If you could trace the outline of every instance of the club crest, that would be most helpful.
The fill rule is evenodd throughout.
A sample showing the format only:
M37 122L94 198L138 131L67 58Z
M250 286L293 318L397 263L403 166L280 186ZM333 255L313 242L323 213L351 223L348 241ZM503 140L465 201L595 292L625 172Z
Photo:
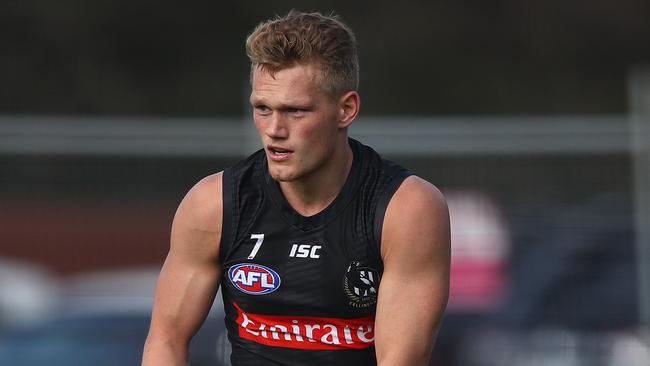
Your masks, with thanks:
M343 288L348 298L350 306L357 308L368 308L376 305L377 301L377 296L380 280L380 276L377 270L364 265L358 261L352 261L349 265L344 276L343 283Z

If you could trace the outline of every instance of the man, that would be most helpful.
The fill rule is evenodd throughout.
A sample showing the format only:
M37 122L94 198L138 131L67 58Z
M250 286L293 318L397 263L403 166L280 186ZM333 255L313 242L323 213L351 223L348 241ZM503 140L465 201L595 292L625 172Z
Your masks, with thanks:
M449 219L446 205L440 192L429 183L380 158L373 150L347 137L347 130L359 112L358 67L355 40L349 28L334 17L295 12L260 24L245 43L251 63L252 104L255 123L264 148L233 167L204 179L191 189L178 208L172 228L170 250L159 278L150 331L145 348L143 365L186 365L189 341L204 320L220 285L223 293L232 365L427 365L447 299L449 276Z

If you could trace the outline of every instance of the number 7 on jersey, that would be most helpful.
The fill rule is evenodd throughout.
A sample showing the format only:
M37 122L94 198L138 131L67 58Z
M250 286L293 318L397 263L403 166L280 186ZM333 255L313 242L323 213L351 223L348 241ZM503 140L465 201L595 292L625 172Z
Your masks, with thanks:
M252 234L250 239L255 239L257 240L251 252L247 258L248 260L254 259L257 253L263 242L264 238L264 234Z

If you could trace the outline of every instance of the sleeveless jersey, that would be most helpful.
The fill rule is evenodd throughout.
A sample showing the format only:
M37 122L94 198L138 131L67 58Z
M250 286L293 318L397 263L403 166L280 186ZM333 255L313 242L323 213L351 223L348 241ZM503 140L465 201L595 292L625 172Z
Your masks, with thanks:
M228 338L232 346L231 361L233 365L376 365L374 342L374 317L378 290L383 268L380 252L381 230L386 207L397 188L410 173L399 166L383 159L371 148L349 138L353 156L352 167L341 191L329 206L315 216L305 217L297 213L284 198L278 183L269 176L265 151L261 150L223 172L223 218L220 254L222 269L222 292Z

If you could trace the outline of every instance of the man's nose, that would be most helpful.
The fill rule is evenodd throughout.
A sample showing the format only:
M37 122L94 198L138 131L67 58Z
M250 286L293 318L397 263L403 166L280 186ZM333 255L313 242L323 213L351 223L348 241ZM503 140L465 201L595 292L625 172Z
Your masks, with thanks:
M272 115L271 115L269 119L269 123L267 124L266 133L269 137L278 138L285 138L288 136L288 132L285 117L281 111L274 111Z

